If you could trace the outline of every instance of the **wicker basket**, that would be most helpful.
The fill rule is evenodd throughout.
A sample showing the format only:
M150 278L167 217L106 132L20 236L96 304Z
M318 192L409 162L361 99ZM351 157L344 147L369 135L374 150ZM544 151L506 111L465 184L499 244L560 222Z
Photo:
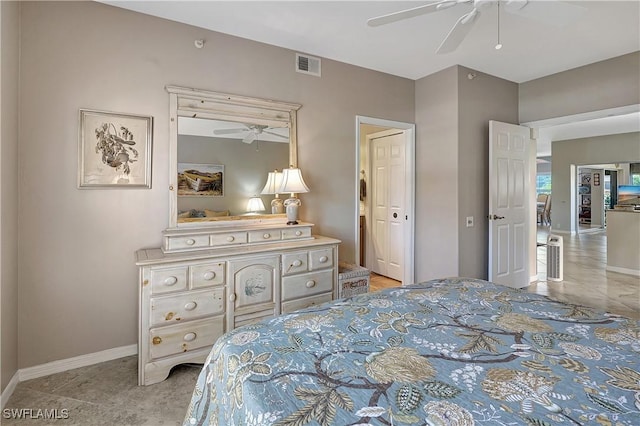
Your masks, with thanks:
M359 294L367 293L369 289L370 271L366 268L343 262L339 262L339 274L338 272L340 298L349 297Z

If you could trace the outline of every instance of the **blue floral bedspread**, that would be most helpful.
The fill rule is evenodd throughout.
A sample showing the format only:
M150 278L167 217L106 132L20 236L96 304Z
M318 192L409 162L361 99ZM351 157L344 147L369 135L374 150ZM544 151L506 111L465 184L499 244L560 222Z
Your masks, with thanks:
M199 377L183 425L297 425L567 425L583 424L606 425L640 425L640 322L585 307L553 301L545 297L474 279L449 278L342 299L233 330L217 340Z

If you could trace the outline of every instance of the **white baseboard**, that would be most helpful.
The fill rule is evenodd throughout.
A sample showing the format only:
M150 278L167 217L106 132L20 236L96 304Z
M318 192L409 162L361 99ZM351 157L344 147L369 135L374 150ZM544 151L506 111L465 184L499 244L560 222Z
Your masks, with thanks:
M618 273L636 276L640 277L640 270L631 269L619 267L611 266L606 265L606 270L609 271L616 272Z
M4 390L0 395L0 409L3 410L7 402L13 393L16 387L19 382L19 371L16 372L11 379Z
M555 229L550 228L549 233L552 234L561 234L576 235L576 232L574 231L570 231Z
M137 354L137 344L130 345L119 347L75 357L51 362L19 370L19 381L23 381L41 377L73 369L87 366L124 357Z

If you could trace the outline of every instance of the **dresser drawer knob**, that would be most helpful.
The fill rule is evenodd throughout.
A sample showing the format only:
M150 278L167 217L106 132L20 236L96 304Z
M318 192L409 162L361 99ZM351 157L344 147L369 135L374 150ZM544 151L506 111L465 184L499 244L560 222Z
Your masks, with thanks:
M164 284L167 286L171 286L175 285L178 281L177 277L173 276L169 276L171 277L167 277L164 281Z
M263 237L264 239L268 239L272 236L268 233L264 233L266 234L263 234Z
M232 242L236 239L232 236L228 236L226 239L226 241L231 242Z
M302 261L298 259L298 260L293 261L292 264L294 267L298 267L302 265Z
M190 246L195 244L196 241L193 239L187 239L186 242L186 244Z
M212 271L208 271L203 274L203 278L208 281L215 279L216 273Z
M313 288L316 284L317 283L313 280L309 280L308 282L307 280L306 287L309 288Z
M319 262L322 263L326 263L328 261L328 257L326 256L322 256L319 258Z
M191 332L189 333L188 333L183 336L183 340L189 342L194 341L196 337L196 333L192 332Z
M236 299L236 295L234 294L232 294L229 296L229 300L232 302L234 302Z
M188 311L192 311L193 310L197 307L197 303L192 301L193 302L189 302L184 305L184 309Z
M157 345L161 343L162 341L162 339L158 336L154 337L153 337L152 341L153 345Z
M295 232L296 237L297 236L301 236L302 235L302 231L298 230Z

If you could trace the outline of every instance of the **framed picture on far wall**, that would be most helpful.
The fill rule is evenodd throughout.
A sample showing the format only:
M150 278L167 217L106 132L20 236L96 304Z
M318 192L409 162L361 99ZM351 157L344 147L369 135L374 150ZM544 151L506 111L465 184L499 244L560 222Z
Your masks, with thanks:
M199 196L220 197L224 196L224 165L207 164L185 163L178 163L177 171L178 173L178 196Z
M78 166L78 187L82 189L87 188L151 188L151 178L152 138L153 117L84 109L80 109L79 155Z

